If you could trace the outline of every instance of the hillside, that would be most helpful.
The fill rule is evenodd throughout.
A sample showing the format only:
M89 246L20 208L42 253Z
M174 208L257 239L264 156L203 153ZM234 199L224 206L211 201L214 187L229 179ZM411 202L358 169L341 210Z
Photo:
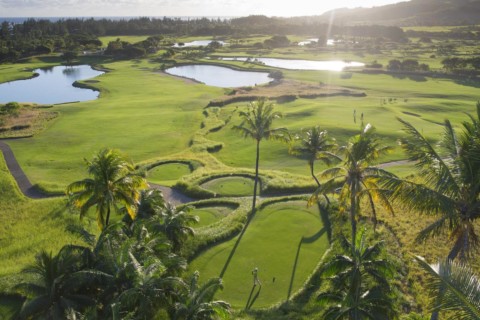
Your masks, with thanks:
M480 24L480 0L411 0L411 1L371 8L359 8L349 9L345 8L333 10L326 13L321 16L321 20L329 21L333 13L335 23L347 25L358 24L376 24L406 26L451 25L457 25Z

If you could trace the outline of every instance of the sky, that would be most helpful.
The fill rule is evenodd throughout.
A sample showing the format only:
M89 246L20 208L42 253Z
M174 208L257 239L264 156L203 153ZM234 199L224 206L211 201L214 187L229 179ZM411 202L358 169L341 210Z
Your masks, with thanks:
M318 15L332 9L346 7L352 8L357 7L370 7L401 2L402 0L273 0L0 0L0 17L61 17L80 16L84 17L107 16L188 16L223 17L246 16L256 14L261 14L269 16L295 16Z

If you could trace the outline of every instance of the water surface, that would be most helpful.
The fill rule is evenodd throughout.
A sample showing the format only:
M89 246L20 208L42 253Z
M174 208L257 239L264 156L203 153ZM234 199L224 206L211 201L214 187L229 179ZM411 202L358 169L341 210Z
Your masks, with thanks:
M269 77L267 72L240 71L220 66L206 65L187 65L183 66L175 67L164 70L169 74L189 78L203 83L207 85L212 86L227 88L258 85L267 83L273 80L273 79Z
M77 66L58 66L33 70L40 76L31 79L14 81L0 84L0 103L17 102L28 102L42 104L54 104L79 101L84 101L93 100L98 98L99 92L89 89L74 87L72 84L76 81L93 78L104 73L100 71L94 70L91 66L85 65Z
M193 47L204 46L208 46L211 42L216 41L220 43L222 45L226 45L226 42L222 41L214 40L196 40L191 42L181 43L184 45L180 45L180 43L177 43L173 46L176 47L180 47L178 48L185 47Z
M260 57L256 58L251 58L239 57L237 58L221 58L222 60L235 61L246 61L259 62L269 66L286 69L293 70L306 70L329 71L341 71L347 68L363 67L366 64L358 62L337 60L324 61L304 60L283 59L273 58L264 58Z

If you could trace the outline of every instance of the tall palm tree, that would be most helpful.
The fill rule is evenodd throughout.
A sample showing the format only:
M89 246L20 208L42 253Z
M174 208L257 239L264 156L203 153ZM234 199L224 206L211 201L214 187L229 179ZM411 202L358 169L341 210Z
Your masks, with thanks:
M289 141L290 137L286 128L272 128L273 121L281 117L281 113L274 111L274 107L272 103L269 103L265 100L260 100L253 103L250 103L247 111L241 111L240 116L243 120L241 124L233 127L233 129L239 132L243 135L244 138L251 138L255 140L256 144L256 151L255 174L253 199L251 215L253 215L255 211L259 174L260 147L260 143L263 139L272 140Z
M334 154L331 152L337 147L334 139L329 138L326 130L321 130L319 126L315 126L310 128L302 130L301 135L294 138L300 142L300 145L294 145L290 150L291 153L307 160L309 165L310 173L316 183L318 188L321 187L320 181L316 178L314 166L316 160L319 160L330 166L335 161L340 159ZM328 197L324 195L328 203Z
M190 283L186 292L182 295L181 299L182 300L175 305L175 312L172 319L179 320L212 319L215 315L225 319L229 313L230 306L227 302L219 300L213 300L216 292L223 287L221 278L212 278L202 285L199 285L198 281L199 277L199 272L196 270L190 279Z
M408 155L410 160L415 162L423 183L397 180L390 180L387 187L395 190L394 199L399 200L406 208L415 210L425 214L437 216L436 220L420 231L417 237L417 241L424 241L446 230L450 231L450 237L453 241L452 247L446 259L451 260L458 258L464 261L479 245L479 240L475 225L480 217L480 102L477 106L477 117L470 116L469 121L463 122L463 131L458 135L447 119L444 124L444 134L440 144L440 152L437 152L430 142L408 122L399 118L408 137L401 139L401 145Z
M97 217L97 224L101 230L108 226L110 219L111 208L115 208L118 212L120 204L124 207L133 220L136 213L136 205L140 195L139 189L146 188L147 184L145 179L135 172L133 164L115 150L107 149L103 149L94 157L93 161L86 161L90 178L74 182L67 187L67 194L70 198L70 203L76 208L80 209L80 216L82 219L91 207L96 207Z
M37 318L60 319L64 318L67 310L72 309L80 311L90 306L94 306L96 301L93 297L81 291L84 285L99 274L94 271L86 269L91 258L91 253L88 248L76 246L68 245L62 248L57 255L53 255L44 251L40 252L36 257L35 263L22 271L23 273L33 275L34 279L33 282L23 282L17 285L16 288L31 297L24 304L20 312L20 318L28 318L32 317Z
M379 182L384 179L390 179L396 176L384 170L373 165L378 158L388 152L392 148L381 146L375 134L374 128L368 123L364 128L361 133L350 139L347 145L340 148L338 153L343 154L343 160L342 165L324 170L320 176L328 179L315 192L309 200L310 205L318 200L319 195L326 193L339 193L340 211L343 212L349 210L351 226L352 239L356 239L356 221L357 217L360 213L360 205L362 198L368 199L373 217L374 223L376 223L376 213L375 202L380 202L389 212L393 213L393 209L388 198L388 191L380 187ZM352 245L354 250L355 243L353 240Z
M383 242L378 242L369 246L365 237L365 232L360 232L354 242L349 242L343 235L340 239L341 248L346 253L337 255L322 267L322 276L330 280L331 286L329 290L321 293L318 297L319 302L328 305L323 316L324 319L349 319L353 320L364 319L391 319L395 317L395 313L390 282L395 272L393 265L386 259L382 257L382 250Z
M475 319L480 319L480 280L470 268L464 264L461 264L457 262L449 261L442 262L434 266L429 265L423 258L417 256L416 259L422 268L429 273L430 277L427 283L427 287L434 296L432 308L433 312L448 311L452 311L451 319L460 319L464 320Z
M186 239L190 236L192 236L195 234L194 229L189 225L195 224L199 222L198 216L190 215L191 207L185 207L181 209L177 209L173 204L167 203L165 210L162 211L162 218L163 222L161 228L167 238L172 244L172 252L178 253Z

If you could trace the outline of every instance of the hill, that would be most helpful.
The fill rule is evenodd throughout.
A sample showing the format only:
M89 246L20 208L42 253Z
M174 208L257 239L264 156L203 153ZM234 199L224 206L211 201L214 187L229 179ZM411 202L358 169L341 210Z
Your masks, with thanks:
M349 25L368 24L375 24L405 26L453 25L457 25L480 24L480 0L412 0L394 4L370 8L358 8L350 9L346 8L338 9L327 12L321 16L321 20L329 21L332 15L334 15L335 24Z

